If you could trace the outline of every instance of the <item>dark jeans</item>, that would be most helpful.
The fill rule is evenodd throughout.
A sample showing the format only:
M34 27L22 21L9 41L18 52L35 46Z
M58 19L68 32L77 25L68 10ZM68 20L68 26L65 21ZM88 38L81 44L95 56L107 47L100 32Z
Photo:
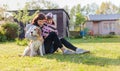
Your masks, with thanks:
M70 42L69 43L66 39L62 38L60 40L64 46L68 48L69 49L76 51L77 47L73 46Z
M69 42L63 38L59 39L56 33L55 32L51 32L48 36L48 37L44 39L45 52L46 54L50 53L54 53L58 48L62 48L63 47L62 44L69 49L74 50L75 51L77 47L74 46Z
M62 44L57 35L55 32L52 32L48 35L49 36L44 39L45 52L46 54L50 53L54 53L58 48L62 48L63 47Z

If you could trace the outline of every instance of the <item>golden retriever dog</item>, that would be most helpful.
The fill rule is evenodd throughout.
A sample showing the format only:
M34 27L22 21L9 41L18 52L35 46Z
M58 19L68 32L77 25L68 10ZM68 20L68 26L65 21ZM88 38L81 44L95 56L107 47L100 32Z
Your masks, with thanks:
M39 28L39 27L33 25L28 29L30 30L26 31L26 34L29 35L30 39L31 37L30 42L29 46L26 47L23 53L23 56L28 56L32 57L38 55L38 51L40 55L43 56L43 49L42 51L43 43L43 37L41 36L41 32ZM27 37L27 36L26 35L26 37Z

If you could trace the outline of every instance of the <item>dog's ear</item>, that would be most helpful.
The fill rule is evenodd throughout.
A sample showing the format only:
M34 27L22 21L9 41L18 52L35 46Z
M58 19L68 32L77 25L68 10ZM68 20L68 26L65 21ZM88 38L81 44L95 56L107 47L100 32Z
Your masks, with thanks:
M41 35L41 30L38 28L36 28L37 32L37 34Z

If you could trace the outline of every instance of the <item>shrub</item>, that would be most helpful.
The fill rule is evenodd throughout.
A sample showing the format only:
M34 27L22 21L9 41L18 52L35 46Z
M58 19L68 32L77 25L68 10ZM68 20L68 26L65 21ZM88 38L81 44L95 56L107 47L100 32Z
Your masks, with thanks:
M15 41L16 39L16 44L21 46L25 46L28 45L28 40L24 39L20 40L22 39L16 38Z
M80 31L70 31L70 37L78 37L80 35Z
M4 34L4 33L1 29L0 27L0 42L3 42L7 40L7 38Z
M14 40L17 36L18 38L19 25L13 22L7 22L1 25L1 26L4 33L7 38L7 40Z
M98 38L120 38L120 36L118 35L113 35L109 34L111 35L105 35L95 36Z

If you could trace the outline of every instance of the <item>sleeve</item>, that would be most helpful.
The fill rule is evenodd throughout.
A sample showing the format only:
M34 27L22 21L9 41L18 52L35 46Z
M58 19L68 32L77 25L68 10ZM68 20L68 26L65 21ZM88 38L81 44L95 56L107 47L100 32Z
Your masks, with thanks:
M27 24L25 28L25 31L28 31L29 29L32 25L33 24Z
M25 31L25 38L29 40L33 40L37 38L30 35L30 31L33 25L32 24L28 24L27 26L26 24Z

